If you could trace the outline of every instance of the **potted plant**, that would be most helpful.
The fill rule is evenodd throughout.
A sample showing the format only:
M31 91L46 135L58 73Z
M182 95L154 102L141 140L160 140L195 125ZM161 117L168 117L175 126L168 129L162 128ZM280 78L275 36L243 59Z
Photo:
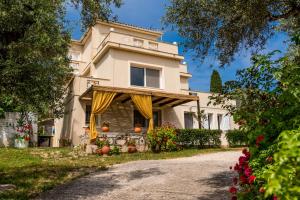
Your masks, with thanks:
M128 153L135 153L137 151L136 147L136 143L135 140L131 139L127 142Z
M142 130L141 125L142 124L139 123L135 124L134 131L136 133L141 133Z
M109 122L104 121L102 124L102 128L101 128L103 132L108 132L109 130Z
M96 151L97 154L102 155L108 155L110 151L110 146L108 140L105 138L97 138L95 143L98 147L98 149Z

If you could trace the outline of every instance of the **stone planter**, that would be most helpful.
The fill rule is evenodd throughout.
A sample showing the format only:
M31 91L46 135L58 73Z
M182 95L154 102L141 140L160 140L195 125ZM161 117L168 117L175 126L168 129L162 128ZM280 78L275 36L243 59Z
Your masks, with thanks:
M15 148L27 148L29 144L29 141L27 141L23 139L15 139L14 144Z

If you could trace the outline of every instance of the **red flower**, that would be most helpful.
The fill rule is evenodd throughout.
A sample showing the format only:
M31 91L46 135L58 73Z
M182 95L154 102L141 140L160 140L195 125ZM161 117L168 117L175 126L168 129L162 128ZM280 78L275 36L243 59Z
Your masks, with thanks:
M259 191L260 193L264 193L265 191L266 190L262 187L260 187Z
M239 165L243 165L246 161L248 159L244 156L240 156L239 159Z
M273 197L273 200L278 200L277 196L275 194Z
M237 177L234 177L233 180L234 185L236 185L238 181Z
M252 173L252 169L250 167L246 167L248 168L245 168L244 173L248 178Z
M248 152L246 148L245 147L242 151L242 152L244 155Z
M229 190L230 193L235 194L237 193L237 188L232 186Z
M249 177L249 183L251 184L256 180L256 176L252 175Z
M240 168L238 163L236 163L235 167L234 165L234 170L237 171L239 171Z
M237 200L237 196L232 196L231 200Z
M240 182L243 184L247 184L248 182L247 177L243 175L241 175L240 178Z
M273 161L273 157L271 156L270 156L266 158L266 161L270 163Z
M256 141L256 145L259 146L259 145L264 139L264 135L259 135L258 137L257 135Z
M29 136L25 136L24 140L25 139L27 141L31 140L30 139L30 137Z

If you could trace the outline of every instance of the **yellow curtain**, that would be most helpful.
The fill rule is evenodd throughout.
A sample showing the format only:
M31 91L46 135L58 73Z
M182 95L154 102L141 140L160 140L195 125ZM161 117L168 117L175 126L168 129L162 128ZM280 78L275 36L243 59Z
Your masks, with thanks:
M131 98L138 110L146 119L149 119L149 123L148 132L152 130L153 130L153 121L152 104L152 99L150 95L145 95L131 94Z
M109 106L112 102L116 94L117 93L112 92L98 91L94 91L93 94L92 109L90 119L90 139L92 140L96 138L97 136L96 126L95 117L96 114L102 114Z

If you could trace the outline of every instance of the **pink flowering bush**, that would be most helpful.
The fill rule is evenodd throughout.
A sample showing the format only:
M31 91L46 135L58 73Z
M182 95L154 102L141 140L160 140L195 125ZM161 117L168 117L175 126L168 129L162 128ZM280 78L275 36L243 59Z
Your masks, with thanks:
M17 125L15 138L19 140L31 141L30 140L31 136L32 138L33 131L31 121L29 121L23 114L18 120Z

